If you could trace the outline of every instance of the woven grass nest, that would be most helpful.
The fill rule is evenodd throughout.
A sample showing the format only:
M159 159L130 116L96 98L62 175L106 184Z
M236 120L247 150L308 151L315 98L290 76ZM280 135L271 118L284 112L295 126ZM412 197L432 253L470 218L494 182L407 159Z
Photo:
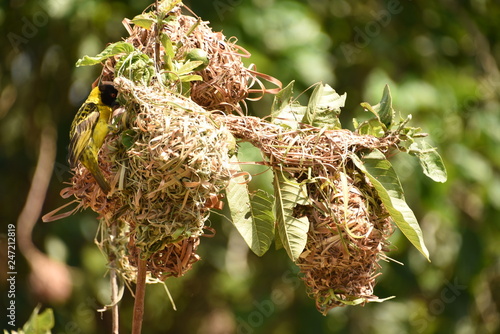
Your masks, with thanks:
M373 291L380 267L378 263L389 249L388 239L394 230L393 220L374 185L353 159L374 150L386 156L401 149L403 141L409 138L414 128L405 128L406 121L396 124L397 130L391 130L389 123L383 124L378 114L367 127L359 126L355 132L334 127L295 122L297 126L292 128L276 122L242 115L243 106L258 76L276 84L277 80L244 67L241 61L242 50L219 33L211 31L207 23L183 14L178 6L164 12L169 20L159 28L154 24L148 29L125 21L131 36L124 41L134 46L134 51L146 65L124 67L123 54L113 54L104 58L100 80L112 81L119 92L120 107L113 114L112 129L100 151L99 160L101 171L110 182L111 191L106 197L89 172L81 165L74 169L71 185L62 191L63 198L76 197L77 209L89 207L100 215L101 223L99 246L126 281L136 282L138 259L146 260L148 282L158 282L172 276L182 276L200 259L196 252L201 237L216 232L204 225L212 208L221 208L220 198L237 172L230 158L235 153L234 140L249 142L262 151L264 162L275 172L284 173L307 190L307 201L294 204L289 219L307 219L307 240L299 256L293 259L298 266L309 293L315 299L317 309L324 314L333 307L361 304L378 300ZM193 72L202 80L165 80L172 72L163 70L169 61L183 65L185 53L193 48L202 49L208 54L208 67ZM339 109L321 106L315 100L314 105L318 111L338 116ZM379 126L386 129L383 135L367 134L363 129ZM158 34L168 36L169 44L158 45ZM168 60L168 45L175 46L172 59ZM323 96L339 98L333 90ZM329 116L334 124L339 124L337 117ZM296 106L291 99L288 107ZM283 104L283 95L278 99Z
M101 214L103 235L100 244L109 259L118 259L122 276L131 281L135 280L137 256L148 258L148 272L151 280L183 275L200 258L196 253L200 236L214 232L203 224L208 217L210 208L219 206L219 197L230 177L228 147L234 140L223 124L212 119L210 111L228 112L232 111L241 112L241 104L251 91L249 85L257 80L255 72L243 66L241 58L246 52L219 32L213 32L207 24L191 16L181 14L181 6L175 6L166 13L170 19L161 29L176 47L174 61L182 61L188 51L197 48L208 53L209 65L196 73L203 79L189 82L189 99L180 95L178 91L184 88L180 81L161 81L154 68L164 68L165 50L163 46L157 49L157 26L146 29L127 20L123 21L131 35L124 41L133 45L137 51L155 60L154 65L117 73L117 64L124 60L121 54L106 59L100 81L113 81L125 104L114 118L115 125L123 131L108 137L101 150L100 159L102 173L113 179L112 186L114 190L107 198L93 182L93 178L84 167L76 169L72 181L73 187L67 190L64 197L75 195L83 208L88 207ZM137 82L138 76L142 79L149 76L147 87ZM122 227L115 230L119 235L114 237L111 228L116 224ZM111 245L109 239L121 240Z
M195 72L203 79L190 82L190 98L200 106L209 111L221 111L227 113L237 112L241 114L245 99L253 92L262 93L265 89L259 78L270 81L279 86L279 81L267 75L255 71L245 66L240 58L251 56L245 49L237 45L235 37L228 39L220 32L213 32L208 23L189 15L181 14L182 6L177 6L168 11L168 17L173 18L164 24L161 30L173 42L175 49L174 60L182 60L189 51L195 49L203 50L208 56L208 67ZM140 51L155 59L155 63L158 68L163 68L165 64L165 51L163 47L158 47L158 55L155 54L156 50L158 32L156 26L146 29L138 25L133 25L131 20L123 20L130 35L125 41L130 43ZM115 71L116 57L108 59L102 72L101 79L112 81L116 75ZM179 82L172 80L168 88L172 90L178 90ZM250 89L253 84L259 85L262 89Z
M181 276L200 258L194 253L199 243L199 237L205 233L204 223L208 217L210 208L218 203L218 196L225 187L230 178L228 148L230 134L223 124L215 122L209 113L191 100L166 92L162 92L155 86L147 87L137 86L125 78L116 78L115 86L127 103L125 110L115 118L118 126L123 126L126 131L108 136L101 152L101 168L111 181L112 192L105 196L85 167L77 168L72 181L73 185L66 195L73 194L80 200L82 207L89 207L100 214L105 235L112 236L111 227L115 224L122 226L117 230L126 238L114 246L115 258L120 259L124 276L133 279L138 254L148 259L148 269L152 277L163 279L170 276ZM107 245L108 251L114 247Z
M398 139L358 135L346 130L322 130L313 128L291 131L287 131L281 127L251 117L241 118L231 116L226 118L226 123L231 132L237 137L250 142L261 149L268 158L268 163L276 169L288 171L298 182L315 179L306 186L310 205L297 205L294 210L295 217L307 216L310 223L306 245L296 262L301 272L300 276L306 285L308 292L315 301L317 309L324 314L333 307L351 305L379 300L374 294L375 279L380 273L379 259L386 259L385 252L389 251L389 237L393 234L394 226L377 193L365 176L357 170L348 157L349 153L378 149L384 152L388 152L397 145Z

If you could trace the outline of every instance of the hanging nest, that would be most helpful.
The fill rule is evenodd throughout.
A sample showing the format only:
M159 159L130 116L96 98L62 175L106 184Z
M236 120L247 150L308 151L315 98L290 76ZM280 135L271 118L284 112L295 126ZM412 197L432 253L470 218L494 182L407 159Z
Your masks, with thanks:
M385 253L389 251L388 238L392 235L393 227L389 215L372 186L351 166L342 165L345 171L333 170L324 174L325 180L309 187L310 196L319 209L308 208L304 210L310 222L310 227L306 247L297 262L309 294L315 299L317 309L325 315L330 309L339 306L352 305L379 300L373 293L376 277L380 274L378 260L386 258Z
M248 68L242 63L242 58L251 56L245 49L237 45L235 37L228 39L220 32L213 32L208 23L192 16L181 14L182 6L177 6L167 13L169 20L162 27L162 32L171 41L174 54L172 61L185 62L186 54L193 50L202 50L207 56L208 63L206 67L195 72L202 80L191 81L189 94L192 100L207 111L221 111L227 113L242 113L242 104L251 92L262 93L266 91L259 78L259 76L281 87L281 83L276 79ZM133 25L131 20L124 20L125 26L131 35L124 41L132 44L135 48L155 60L155 67L160 68L165 68L165 46L157 42L158 31L155 24L149 29L137 25ZM116 56L106 61L101 78L105 80L112 81L116 75L115 66L121 56ZM172 91L179 91L180 81L173 80L168 88ZM253 84L259 85L261 89L250 89Z
M120 219L128 223L130 229L128 248L130 256L128 260L135 266L139 249L142 258L148 259L148 270L152 276L163 279L172 276L181 276L200 258L194 253L205 228L204 224L208 217L213 201L226 186L230 176L229 168L230 134L223 124L214 122L209 113L192 101L167 92L162 93L157 87L136 86L125 78L116 78L115 83L116 88L128 102L121 120L128 130L111 139L108 146L116 153L114 162L119 166L115 174L121 177L117 179L119 191L116 195L123 206L117 210Z
M73 171L72 186L64 190L64 198L75 196L79 206L74 210L89 207L101 215L101 235L99 246L128 281L135 281L139 257L146 260L149 279L163 280L171 276L183 276L200 257L196 254L200 236L215 232L205 225L211 208L220 206L220 195L229 180L229 155L234 139L221 122L212 121L210 111L241 112L241 104L250 92L250 85L258 80L254 72L243 65L240 57L249 56L247 52L219 32L213 32L206 22L181 13L182 5L166 10L163 1L157 14L166 18L161 25L144 26L132 20L123 20L130 35L125 41L135 48L130 54L117 53L105 59L100 81L112 81L119 92L122 107L115 112L113 120L115 131L108 136L99 154L99 164L103 174L111 182L112 192L106 196L94 182L92 175L81 164ZM183 81L177 70L187 63L186 54L193 49L204 50L209 61L206 67L195 72L201 80ZM158 43L160 34L167 42ZM152 19L145 13L144 20ZM167 60L169 52L174 56Z
M268 164L281 172L287 172L298 182L307 182L308 201L313 205L296 205L294 211L295 218L307 217L310 223L305 249L296 261L301 273L300 277L305 282L309 294L315 299L317 308L323 315L333 307L359 304L379 300L373 293L376 278L379 274L379 259L385 259L389 244L388 239L392 234L393 228L392 222L376 191L364 175L357 170L349 158L349 154L376 149L386 153L396 146L399 139L395 137L378 138L367 135L359 135L346 130L322 130L315 128L308 128L288 131L280 126L250 117L242 118L227 116L224 121L235 137L248 141L260 149L268 159Z
M138 256L147 260L147 269L151 277L163 280L171 276L181 276L200 258L196 253L200 238L206 231L205 223L213 206L218 206L219 195L230 179L229 155L232 136L223 124L212 119L211 114L191 100L162 90L156 86L147 87L134 85L130 80L120 77L114 82L117 89L127 103L115 118L116 134L108 136L100 153L100 166L105 176L111 180L111 193L105 196L85 166L78 166L71 181L72 186L64 190L64 197L76 196L80 208L89 207L100 214L103 235L114 236L112 230L117 223L119 227L113 238L101 239L101 246L110 259L118 259L123 277L134 280ZM103 240L116 240L112 245L103 245Z

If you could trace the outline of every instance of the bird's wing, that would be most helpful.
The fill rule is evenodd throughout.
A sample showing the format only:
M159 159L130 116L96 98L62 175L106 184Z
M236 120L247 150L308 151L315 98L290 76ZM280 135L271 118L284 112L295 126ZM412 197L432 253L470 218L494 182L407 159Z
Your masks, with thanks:
M97 104L93 103L85 103L74 118L79 120L74 125L71 132L69 148L69 160L71 167L75 167L84 149L90 145L92 134L99 118L99 110Z

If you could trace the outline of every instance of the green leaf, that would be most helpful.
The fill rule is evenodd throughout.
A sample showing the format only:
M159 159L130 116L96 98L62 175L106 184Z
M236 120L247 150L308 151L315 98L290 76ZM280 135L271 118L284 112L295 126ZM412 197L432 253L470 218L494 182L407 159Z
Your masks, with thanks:
M275 244L275 248L276 250L280 250L280 249L284 248L279 233L279 231L277 231L278 227L276 225L275 228L276 230L274 240Z
M203 79L202 76L198 75L183 75L180 77L180 81L183 82L200 81L204 80Z
M447 178L447 173L446 168L443 162L441 157L435 148L428 143L424 141L420 141L418 142L414 142L410 147L408 152L409 154L417 157L423 169L424 174L436 182L446 182Z
M125 148L126 149L128 150L129 149L134 145L135 141L136 133L134 130L130 129L126 130L121 133L121 141Z
M383 95L381 101L376 105L372 106L366 102L362 102L361 105L365 110L369 111L375 115L376 119L382 123L385 127L387 129L392 125L395 117L395 111L392 107L392 98L390 92L389 85L385 85Z
M160 36L160 41L164 49L163 62L164 60L164 69L168 71L173 71L174 67L173 62L174 56L175 58L175 53L173 44L168 34L162 33Z
M256 255L261 256L268 250L273 240L274 234L274 223L275 219L272 210L272 205L273 199L271 195L262 190L257 191L253 196L249 195L248 187L243 177L232 178L226 189L226 194L233 224L237 229L249 247Z
M137 50L136 51L120 58L116 63L115 67L116 71L116 75L122 75L135 82L139 82L145 85L148 84L155 73L154 64L153 60L147 55Z
M299 122L303 117L306 112L307 108L297 103L291 103L288 107L282 110L278 117L273 120L272 123L294 130L299 129Z
M185 58L186 62L200 62L198 66L193 69L195 71L201 71L205 69L209 64L210 63L208 53L204 50L199 48L195 48L190 50L185 54Z
M121 54L128 54L134 51L135 49L133 45L129 43L125 42L118 42L109 45L100 53L94 57L87 56L87 55L77 61L76 65L77 67L84 66L90 66L98 64L107 59L116 55Z
M293 100L293 87L294 81L292 81L275 96L272 107L271 111L272 123L286 127L292 129L299 129L299 121L303 119L305 113L307 108L301 105Z
M368 102L363 102L359 104L365 109L365 110L370 112L376 116L376 119L380 121L380 118L378 114Z
M373 107L378 114L381 122L386 125L387 129L391 126L395 116L395 112L392 106L392 99L389 86L385 84L383 95L381 100L378 104Z
M306 113L303 118L302 122L316 127L330 129L328 130L337 129L341 129L341 125L338 116L341 112L341 108L345 105L346 96L345 92L342 96L336 93L334 89L328 85L324 85L320 83L316 87L312 94L308 104Z
M351 154L351 158L354 163L369 179L375 188L382 202L397 226L412 244L430 261L428 251L424 243L422 231L414 214L406 203L400 181L390 163L380 151L375 150L364 156L362 162L355 154Z
M159 12L161 12L163 14L167 14L179 4L183 0L166 0L168 1L163 1L159 2Z
M54 321L54 317L52 309L45 309L42 313L38 314L41 306L37 306L32 313L29 319L23 327L24 334L50 334L51 330L54 326L55 322Z
M144 13L136 16L132 19L132 23L136 25L145 29L150 30L152 25L155 23L156 19L155 15L152 14L154 13L149 12L148 13Z
M168 34L162 33L160 36L160 41L163 47L164 47L164 54L172 59L174 58L175 54L174 48L171 40Z
M275 96L271 109L271 116L273 121L276 117L281 117L280 115L283 110L289 106L292 100L293 96L293 89L294 81L291 81L287 86L278 92Z
M304 249L307 241L307 233L309 229L309 221L307 217L295 218L293 214L294 209L298 204L303 205L308 205L308 197L304 187L289 175L277 170L274 173L274 178L273 183L275 195L275 210L278 233L283 246L292 260L296 261Z
M371 135L380 138L384 136L385 135L386 129L385 125L380 122L377 118L373 118L371 119L366 121L357 126L357 132L362 135Z
M182 64L178 69L176 72L179 75L187 74L192 72L198 67L204 63L201 61L187 61L187 62Z

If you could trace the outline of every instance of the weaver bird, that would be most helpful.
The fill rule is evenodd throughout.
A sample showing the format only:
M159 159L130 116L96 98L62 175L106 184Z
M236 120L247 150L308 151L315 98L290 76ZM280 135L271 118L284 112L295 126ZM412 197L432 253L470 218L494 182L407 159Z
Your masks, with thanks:
M106 194L110 191L110 187L100 170L98 163L98 153L110 128L109 123L112 113L112 107L117 104L116 99L118 93L112 84L101 84L92 89L88 97L78 111L72 123L70 131L69 160L71 168L75 167L79 161L88 169L95 179L104 193Z

